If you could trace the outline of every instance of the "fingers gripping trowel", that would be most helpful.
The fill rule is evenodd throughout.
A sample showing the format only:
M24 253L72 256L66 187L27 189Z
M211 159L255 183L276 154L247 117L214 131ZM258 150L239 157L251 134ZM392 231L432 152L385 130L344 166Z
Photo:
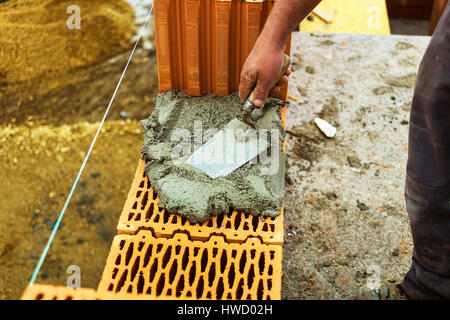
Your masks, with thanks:
M259 138L255 131L255 126L249 119L255 107L253 104L255 93L255 89L253 89L243 107L242 121L236 118L232 119L223 129L218 132L209 140L199 148L188 158L186 162L204 172L212 178L226 176L246 163L254 158L268 148L268 143L264 138ZM271 84L269 92L274 87L285 73L291 63L289 57L285 53L281 71Z

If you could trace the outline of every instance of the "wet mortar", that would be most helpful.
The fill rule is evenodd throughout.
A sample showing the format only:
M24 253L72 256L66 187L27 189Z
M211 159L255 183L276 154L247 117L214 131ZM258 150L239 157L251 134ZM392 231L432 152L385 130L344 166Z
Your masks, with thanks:
M148 120L141 121L145 134L142 154L147 163L146 172L160 199L158 206L172 213L178 213L193 222L204 222L211 216L227 213L231 210L237 210L247 212L253 215L277 216L283 203L285 167L286 158L282 151L282 142L285 137L279 110L284 104L281 100L275 99L268 100L259 118L255 119L255 129L278 133L278 137L268 135L269 149L266 154L275 161L269 164L248 162L228 175L214 179L198 169L184 162L187 157L210 138L213 134L227 125L229 121L241 116L243 103L236 93L226 97L221 98L211 94L200 97L191 97L182 92L174 91L158 95L155 110ZM187 143L187 153L178 155L172 152L179 146ZM186 130L188 141L184 138L174 138L179 130ZM275 169L268 174L264 172L271 167ZM185 157L180 161L176 156Z

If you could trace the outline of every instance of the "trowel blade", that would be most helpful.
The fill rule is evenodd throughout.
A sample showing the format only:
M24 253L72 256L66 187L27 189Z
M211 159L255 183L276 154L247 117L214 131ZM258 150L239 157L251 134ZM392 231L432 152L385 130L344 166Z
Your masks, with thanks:
M223 129L216 133L213 137L200 147L188 158L186 162L204 172L213 179L220 177L226 176L257 156L263 151L268 148L268 142L262 138L258 138L255 130L245 123L235 118L228 123Z

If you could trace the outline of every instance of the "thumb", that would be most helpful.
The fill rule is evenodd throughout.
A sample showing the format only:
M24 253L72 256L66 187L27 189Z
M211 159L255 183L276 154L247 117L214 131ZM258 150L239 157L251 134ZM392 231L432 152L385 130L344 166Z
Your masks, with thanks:
M269 84L265 82L260 80L261 81L258 81L257 85L254 90L254 96L253 105L258 108L264 107L263 106L265 101L268 95L269 89Z
M243 70L240 76L239 94L240 98L244 101L247 99L250 94L251 91L255 86L257 80L256 79L257 77L250 72L247 72Z

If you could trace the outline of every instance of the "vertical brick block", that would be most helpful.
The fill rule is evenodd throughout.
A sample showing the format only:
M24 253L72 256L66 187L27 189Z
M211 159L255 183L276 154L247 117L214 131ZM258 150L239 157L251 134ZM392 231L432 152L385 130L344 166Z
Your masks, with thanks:
M160 92L176 89L183 90L192 96L199 96L206 93L214 93L221 97L239 90L239 76L244 63L255 43L273 6L273 0L250 1L240 0L155 0L155 28ZM282 91L280 97L286 99L287 85ZM290 52L290 38L286 48L286 54Z

